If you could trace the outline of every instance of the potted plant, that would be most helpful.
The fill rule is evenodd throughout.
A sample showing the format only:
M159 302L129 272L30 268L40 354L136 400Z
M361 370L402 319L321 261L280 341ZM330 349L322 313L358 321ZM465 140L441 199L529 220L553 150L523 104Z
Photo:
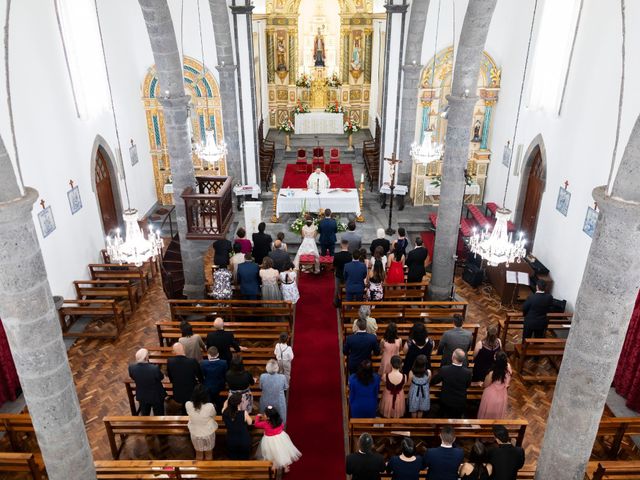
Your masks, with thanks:
M294 124L288 119L278 124L278 130L285 133L285 151L291 151L290 136L295 130Z
M352 134L360 130L360 126L357 121L350 118L344 124L344 131L348 136L348 150L353 150L353 143Z

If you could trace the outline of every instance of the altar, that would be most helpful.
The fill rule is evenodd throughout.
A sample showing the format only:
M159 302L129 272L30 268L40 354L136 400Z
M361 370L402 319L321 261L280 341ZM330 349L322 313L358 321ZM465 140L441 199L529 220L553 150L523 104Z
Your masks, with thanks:
M295 114L295 134L344 134L343 123L343 113L335 113L319 111L317 112L312 111L308 113Z
M276 217L284 213L300 213L303 209L310 212L318 212L322 209L329 209L333 212L344 213L354 213L360 216L360 208L357 188L349 189L337 188L324 191L319 194L312 190L293 188L282 188L278 194L277 200Z

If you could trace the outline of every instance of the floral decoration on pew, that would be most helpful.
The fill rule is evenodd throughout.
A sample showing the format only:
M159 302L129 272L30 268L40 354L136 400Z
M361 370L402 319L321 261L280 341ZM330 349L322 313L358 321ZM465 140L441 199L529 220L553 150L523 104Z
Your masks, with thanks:
M325 112L336 113L344 113L344 108L336 101L335 103L329 104L325 110Z
M310 88L311 84L311 76L305 73L303 73L297 78L296 83L296 87Z
M340 87L342 84L342 82L338 76L335 72L333 74L325 79L325 84L326 86L335 88L336 87Z
M315 226L317 227L321 219L319 213L311 213L307 211L306 200L303 201L302 209L298 217L290 226L290 230L296 234L301 235L302 228L306 223L307 219L310 218ZM344 232L348 229L346 223L342 222L338 219L336 219L337 227L338 232Z
M301 104L303 103L299 100L294 108L294 113L296 114L309 113L310 109L308 105L306 104Z
M356 120L350 119L344 123L344 132L350 135L360 130L360 126L358 122Z
M287 119L279 124L278 126L278 130L280 131L288 134L293 133L295 129L294 125L291 121L291 120Z

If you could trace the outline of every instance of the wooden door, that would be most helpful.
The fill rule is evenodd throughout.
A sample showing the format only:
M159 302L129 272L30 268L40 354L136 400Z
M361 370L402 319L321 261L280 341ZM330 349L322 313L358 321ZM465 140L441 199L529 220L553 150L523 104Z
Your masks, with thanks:
M106 234L119 226L118 218L110 173L106 160L100 150L98 150L96 160L95 174L96 184L96 189L100 211L101 213L103 226Z
M544 174L544 166L539 148L532 163L527 182L526 192L522 215L521 225L521 229L524 233L527 240L527 250L531 251L534 241L539 211L541 200L545 185Z

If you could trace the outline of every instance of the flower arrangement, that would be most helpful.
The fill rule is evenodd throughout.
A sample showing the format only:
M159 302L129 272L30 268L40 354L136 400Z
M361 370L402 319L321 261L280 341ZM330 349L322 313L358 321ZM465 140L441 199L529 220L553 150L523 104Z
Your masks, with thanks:
M350 119L344 123L344 132L348 134L352 134L360 130L360 126L358 122L356 120Z
M311 78L309 74L303 73L297 78L296 82L296 86L299 87L310 88L311 84Z
M296 114L309 113L310 111L309 106L306 104L302 104L299 100L294 108L294 113Z
M290 225L290 230L295 233L301 235L302 228L306 224L307 218L311 218L313 224L317 227L321 219L318 214L312 214L306 211L306 199L303 203L301 212L294 222ZM338 232L345 232L347 229L347 224L336 219Z
M430 184L431 185L435 187L440 187L442 183L442 177L443 176L439 175L435 177L434 177ZM471 176L467 174L465 174L465 185L470 187L473 183L473 181Z
M338 76L337 73L334 72L331 76L326 78L325 81L325 85L329 87L338 87L342 85L342 82Z
M291 120L287 119L279 124L278 126L278 130L285 133L290 134L288 133L293 133L295 129L294 125L291 121Z
M325 112L336 113L344 113L344 108L336 101L335 103L331 104L329 104L325 110Z

